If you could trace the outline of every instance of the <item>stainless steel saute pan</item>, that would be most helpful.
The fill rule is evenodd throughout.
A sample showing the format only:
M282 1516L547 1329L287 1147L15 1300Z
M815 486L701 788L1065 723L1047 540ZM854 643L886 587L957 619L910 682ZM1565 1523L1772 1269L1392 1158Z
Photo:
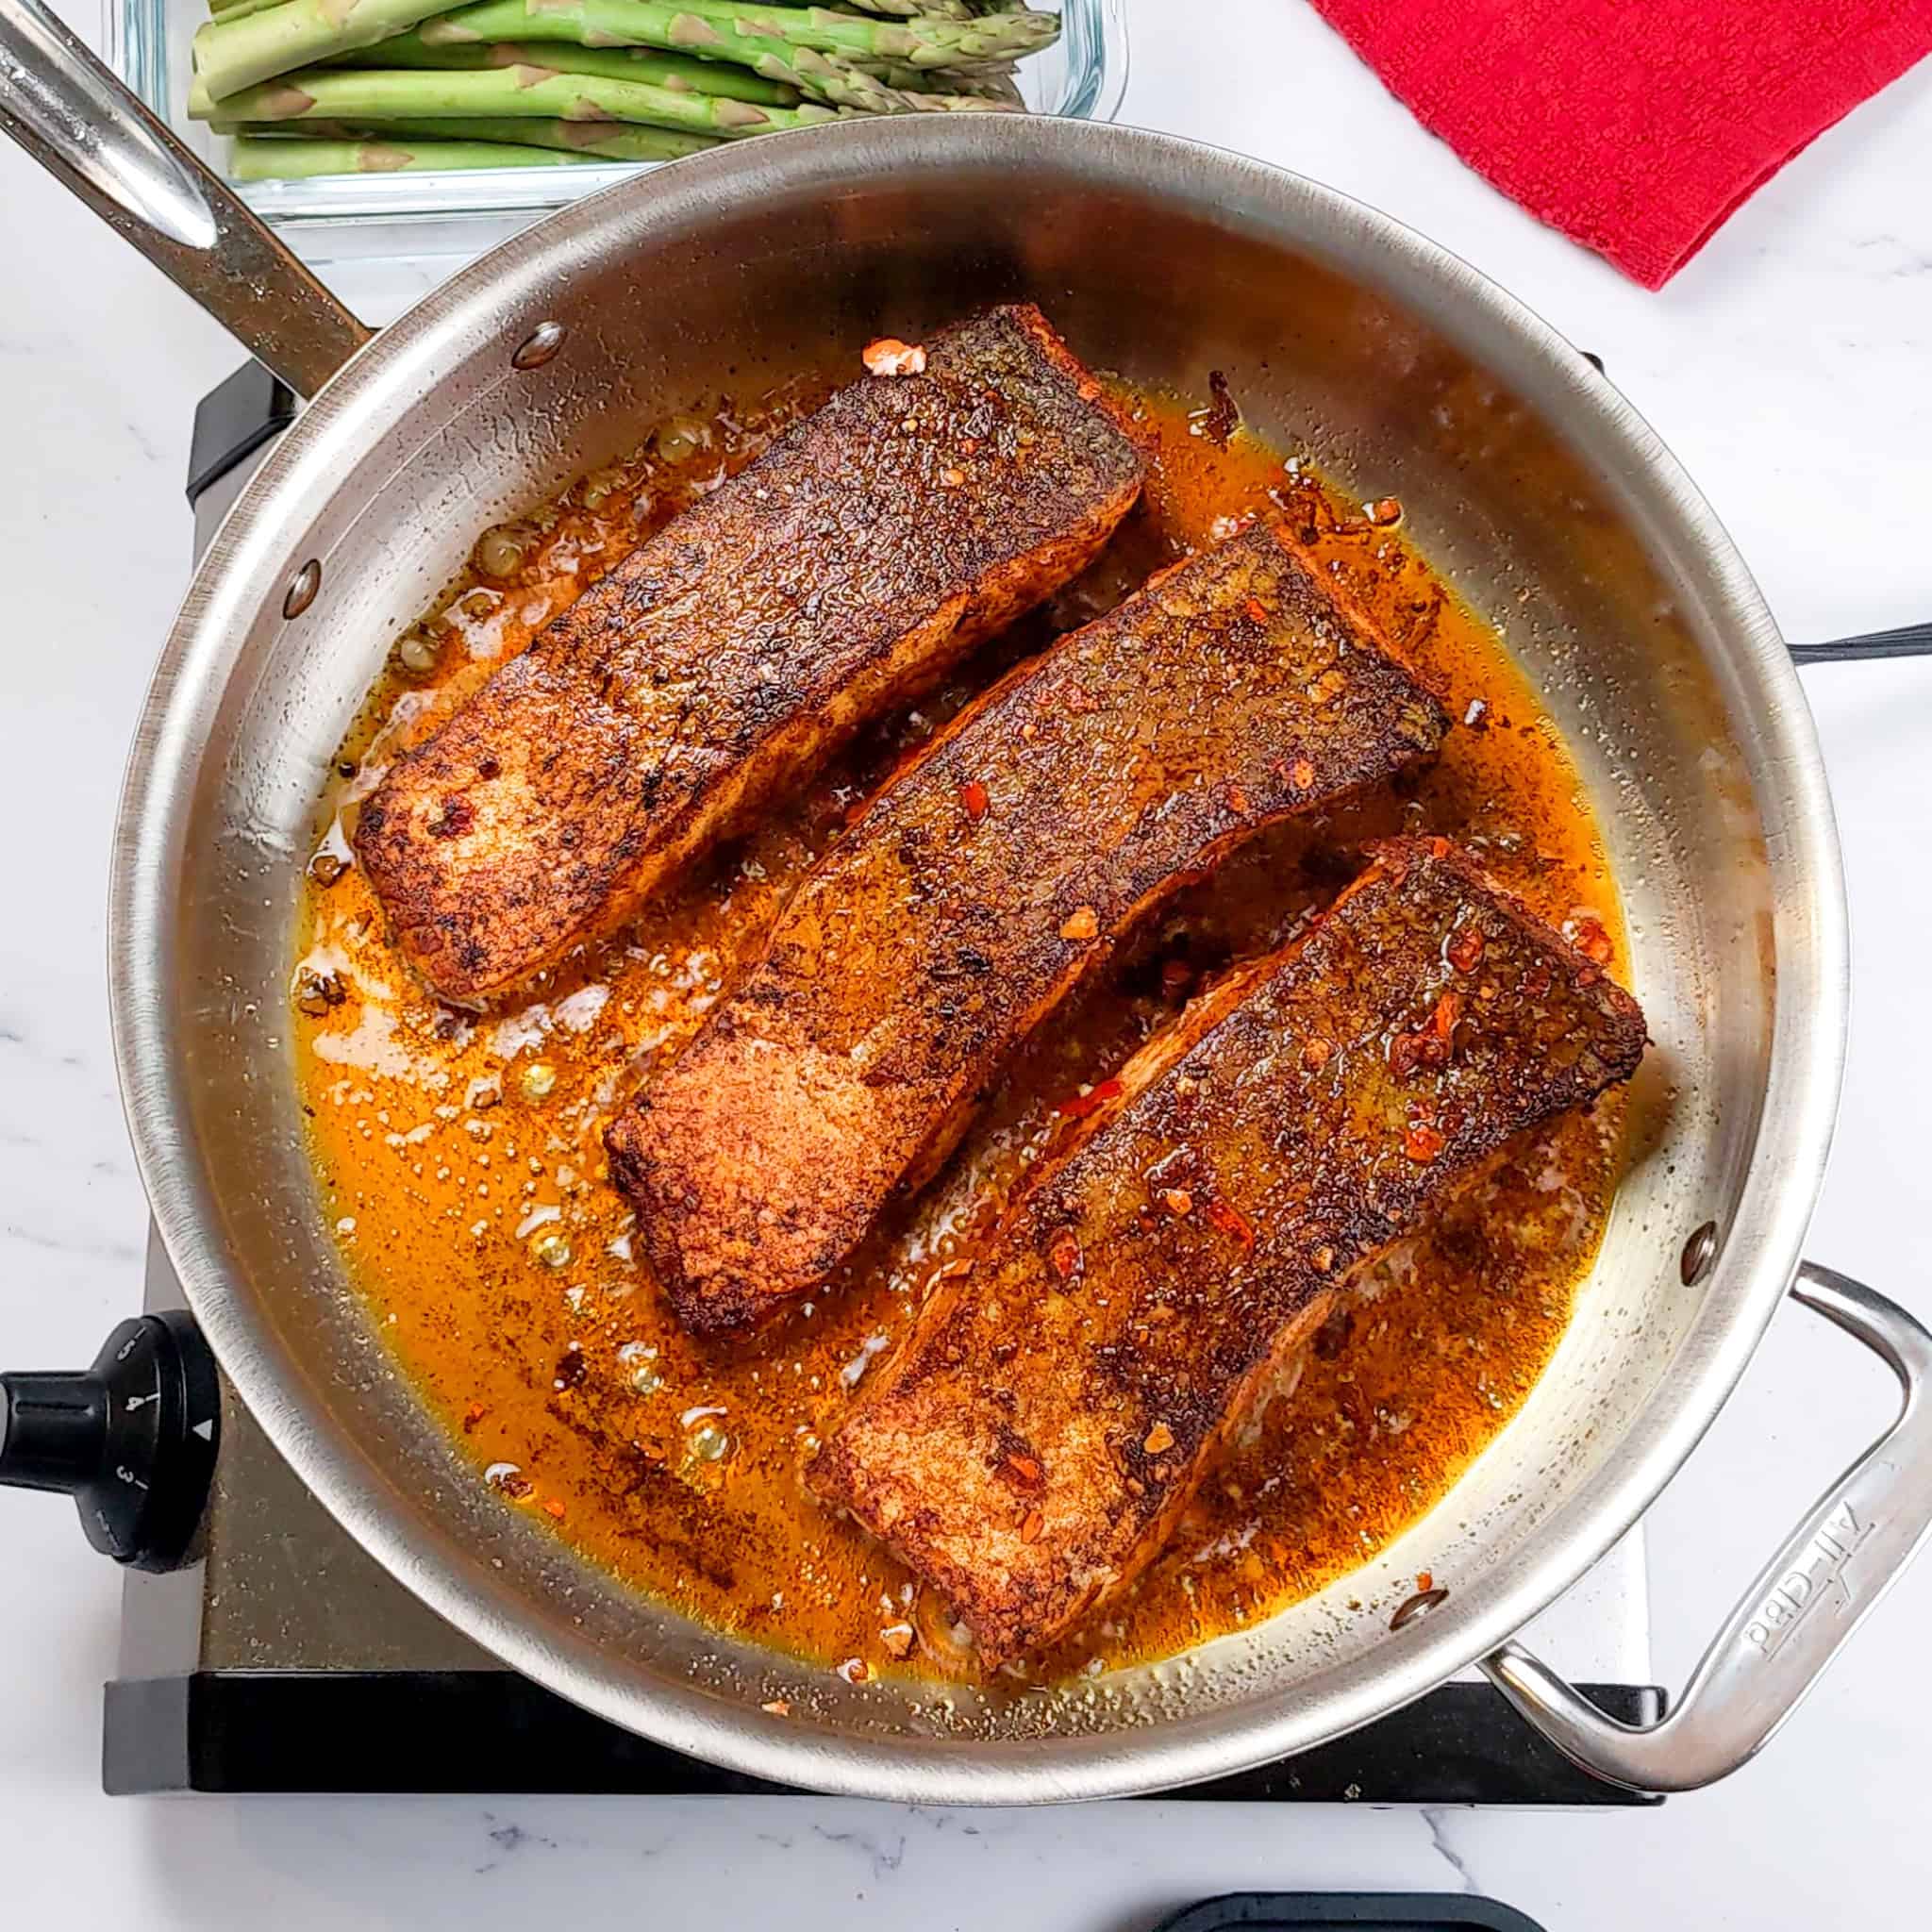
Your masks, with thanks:
M1029 1801L1144 1791L1271 1759L1364 1724L1475 1661L1580 1764L1634 1787L1677 1790L1723 1775L1772 1734L1919 1543L1932 1516L1932 1338L1893 1304L1799 1257L1830 1140L1846 1016L1846 929L1834 826L1809 720L1786 648L1731 542L1656 436L1577 350L1457 259L1329 190L1233 156L1145 133L1017 117L917 117L758 140L676 164L558 213L474 265L373 340L30 0L0 0L0 122L310 399L208 550L161 657L132 755L112 874L112 1011L128 1120L153 1210L194 1310L240 1395L304 1481L380 1561L450 1621L524 1673L613 1721L683 1750L782 1782L918 1801ZM1442 1505L1368 1567L1268 1623L1180 1659L1059 1696L986 1699L840 1679L711 1634L628 1592L486 1495L395 1372L342 1273L306 1159L283 1018L304 839L322 772L398 629L431 601L484 526L630 447L661 409L713 388L727 365L797 366L885 329L907 337L977 303L1034 296L1089 360L1142 381L1204 392L1209 369L1225 371L1251 424L1367 494L1400 496L1415 541L1506 633L1570 737L1609 839L1656 1047L1639 1108L1648 1130L1572 1329L1524 1407ZM1509 1640L1632 1524L1699 1440L1788 1292L1887 1359L1906 1391L1902 1412L1774 1557L1666 1722L1641 1733L1611 1724ZM1426 1609L1407 1600L1425 1569L1448 1593Z

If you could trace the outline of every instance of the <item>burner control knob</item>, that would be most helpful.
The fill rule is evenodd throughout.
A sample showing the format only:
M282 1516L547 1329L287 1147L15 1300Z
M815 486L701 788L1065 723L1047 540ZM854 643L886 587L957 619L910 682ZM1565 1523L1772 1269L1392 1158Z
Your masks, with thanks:
M112 1332L91 1369L81 1372L0 1373L0 1484L73 1494L90 1543L119 1561L148 1572L175 1569L186 1560L207 1502L219 1441L219 1388L213 1358L190 1315L171 1310L125 1321Z

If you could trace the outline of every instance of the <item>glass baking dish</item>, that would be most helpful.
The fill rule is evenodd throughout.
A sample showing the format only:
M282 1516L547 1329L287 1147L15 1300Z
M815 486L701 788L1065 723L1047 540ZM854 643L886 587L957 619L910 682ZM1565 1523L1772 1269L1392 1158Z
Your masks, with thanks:
M624 163L606 166L346 175L241 184L237 192L307 257L332 254L348 230L366 230L382 224L410 224L412 232L391 238L398 251L415 247L415 225L466 217L533 217L658 163ZM208 14L203 0L105 0L105 43L110 63L140 97L210 165L223 172L227 142L186 115L193 34ZM1022 61L1018 78L1030 111L1110 121L1118 110L1128 75L1123 0L1059 0L1064 30L1056 44ZM351 252L364 254L377 238L365 232Z

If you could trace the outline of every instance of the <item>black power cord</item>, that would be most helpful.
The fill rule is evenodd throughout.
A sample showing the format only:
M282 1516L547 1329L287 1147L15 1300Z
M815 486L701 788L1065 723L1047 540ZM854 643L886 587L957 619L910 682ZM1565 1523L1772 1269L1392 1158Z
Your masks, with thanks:
M1800 665L1932 655L1932 624L1921 624L1824 642L1789 646L1793 661Z

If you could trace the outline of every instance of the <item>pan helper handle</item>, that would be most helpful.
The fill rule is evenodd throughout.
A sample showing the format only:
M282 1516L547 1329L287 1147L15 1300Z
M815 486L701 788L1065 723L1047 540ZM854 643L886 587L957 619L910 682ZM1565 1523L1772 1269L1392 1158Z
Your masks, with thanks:
M1777 1731L1925 1540L1932 1524L1932 1335L1900 1307L1853 1280L1807 1261L1792 1286L1792 1296L1866 1344L1894 1371L1905 1395L1893 1425L1822 1497L1753 1586L1705 1655L1674 1709L1655 1726L1634 1727L1608 1718L1534 1656L1511 1641L1481 1660L1481 1668L1529 1722L1581 1768L1609 1782L1643 1791L1682 1791L1709 1784L1741 1766Z
M183 144L38 0L0 0L0 127L128 241L300 395L309 396L369 339L369 331L275 239L242 200Z

